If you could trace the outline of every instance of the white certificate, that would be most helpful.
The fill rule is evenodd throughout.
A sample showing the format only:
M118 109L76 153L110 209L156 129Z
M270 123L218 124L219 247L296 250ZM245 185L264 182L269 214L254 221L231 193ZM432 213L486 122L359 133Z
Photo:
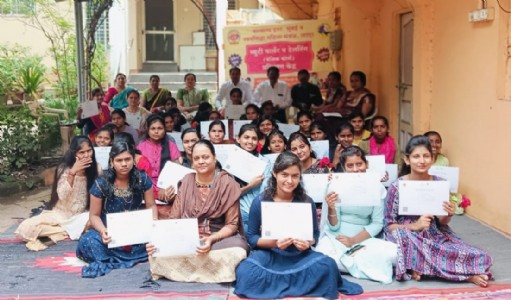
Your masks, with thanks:
M196 254L196 249L200 244L200 240L198 230L198 223L197 219L170 219L168 220L162 220L154 221L150 241L155 246L156 252L152 255L155 257L166 257L190 255Z
M173 131L175 132L167 132L167 135L173 139L170 140L173 140L177 147L180 152L184 151L183 145L181 137L181 132Z
M223 169L231 174L248 183L255 177L258 176L263 175L267 165L267 161L261 159L236 146L234 148L229 150L228 157Z
M447 215L447 213L443 208L443 202L449 201L449 189L450 185L448 181L428 181L406 180L399 180L399 215L423 215L428 214L441 216Z
M111 238L111 242L108 244L108 248L112 248L130 245L146 243L150 241L150 234L152 229L153 217L153 213L152 209L144 209L142 210L132 211L117 213L110 213L106 215L108 234Z
M334 112L324 112L322 113L324 117L333 117L342 118L342 115L340 113Z
M281 153L272 153L270 154L266 154L262 156L265 157L270 165L270 169L273 170L273 166L277 158L280 154Z
M310 142L312 150L316 153L317 159L321 159L325 157L329 158L329 142L326 140L321 140L319 141L312 141Z
M237 146L232 144L215 144L214 147L215 149L216 159L221 163L222 167L223 168L226 164L229 154L229 151L232 149L237 148Z
M304 188L308 196L312 198L314 202L318 203L322 203L325 199L327 193L328 183L328 178L329 174L303 174L302 176Z
M275 202L274 202L263 201L261 204L262 230L262 239L270 239L293 238L305 240L313 240L313 224L311 208L312 208L310 203Z
M104 170L108 169L109 165L109 155L111 148L112 147L94 147L94 152L97 163L100 165L103 170Z
M200 126L201 133L200 131L201 136L205 139L210 140L209 135L209 127L212 121L201 121ZM225 127L225 133L224 140L228 140L229 138L229 131L228 120L224 119L225 120L221 120Z
M299 131L299 125L281 123L277 123L278 127L278 128L284 135L287 139L293 133Z
M80 104L80 105L82 109L82 116L81 114L82 119L91 118L89 117L95 116L99 114L99 110L97 102L98 101L92 100L88 101L86 101Z
M458 191L459 179L459 169L458 167L436 166L432 166L429 170L428 174L437 176L446 180L450 183L450 192L453 193L457 193Z
M250 120L233 120L233 132L234 138L238 137L240 130L243 125L252 123L252 121Z
M243 105L236 105L230 104L232 105L227 105L225 108L225 118L228 119L240 119L241 115L243 115L245 112L245 106Z
M386 167L386 171L388 175L388 180L384 182L383 181L383 185L386 187L389 187L398 177L398 165L396 164L386 164L385 167Z
M178 182L186 175L190 173L195 173L195 170L188 168L176 163L169 161L167 161L164 167L161 171L157 183L157 187L160 188L165 189L172 185L177 191L178 186Z
M381 205L382 193L382 185L380 182L381 179L378 174L371 172L364 173L334 173L333 177L328 186L328 192L334 191L339 195L337 200L340 206L376 206Z
M366 158L368 162L368 170L377 174L380 176L380 180L385 176L386 172L386 167L385 156L383 155L367 155Z

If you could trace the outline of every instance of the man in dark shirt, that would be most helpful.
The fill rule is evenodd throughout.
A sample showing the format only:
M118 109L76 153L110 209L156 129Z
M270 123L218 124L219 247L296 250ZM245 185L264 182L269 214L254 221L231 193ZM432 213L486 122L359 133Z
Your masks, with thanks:
M292 106L296 107L301 110L310 111L312 105L321 105L323 102L322 96L318 86L310 83L309 81L310 75L308 71L303 69L298 72L298 79L300 83L293 86L291 90Z

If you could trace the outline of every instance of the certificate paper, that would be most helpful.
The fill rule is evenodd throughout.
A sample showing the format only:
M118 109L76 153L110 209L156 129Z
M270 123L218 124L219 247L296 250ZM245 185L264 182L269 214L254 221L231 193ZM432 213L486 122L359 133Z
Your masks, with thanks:
M112 239L107 248L113 248L130 245L145 243L150 241L153 219L153 213L152 209L145 209L141 210L116 213L111 213L106 215L108 234Z
M443 201L449 201L449 189L450 185L448 181L433 181L399 180L399 215L422 215L429 214L439 216L444 216L448 214L443 208Z
M155 257L165 257L189 255L196 254L196 247L200 245L200 240L198 230L198 223L197 219L171 219L169 220L162 220L154 221L151 233L151 238L150 242L156 247L156 252L152 255Z
M386 187L389 187L398 177L398 165L396 164L386 164L385 167L386 171L388 175L388 180L384 182L383 181L383 185Z
M278 127L278 128L284 135L287 139L293 133L299 131L299 126L297 125L291 124L277 123Z
M335 191L338 195L337 203L341 206L376 206L381 205L382 193L382 187L378 173L368 172L366 173L334 173L331 181L328 187L328 192Z
M243 125L252 123L252 121L248 120L233 120L233 134L234 138L238 137L240 130Z
M188 168L170 161L167 161L158 178L157 187L165 189L172 185L177 191L178 186L178 182L186 175L190 173L195 173L195 170Z
M340 113L332 112L324 112L322 113L324 117L333 117L342 118L342 115Z
M109 165L109 155L111 148L112 147L94 147L94 152L97 163L100 164L101 168L104 170L108 169Z
M328 178L329 174L303 174L302 176L304 188L308 196L312 198L314 202L318 203L322 203L325 199L327 193L328 183Z
M267 165L267 161L261 159L234 145L234 149L229 149L228 157L223 169L231 174L248 183L255 177L258 176L263 175Z
M312 141L310 142L312 150L316 153L317 159L321 159L325 157L329 158L329 142L326 140L322 140L320 141Z
M270 153L272 154L267 154L263 155L268 161L268 162L270 165L270 169L273 170L273 166L277 158L280 154L281 153Z
M450 183L450 192L453 193L457 193L458 191L459 179L459 168L457 167L435 166L432 166L429 170L428 174L433 175L435 175L446 180Z
M386 169L385 156L383 155L367 155L366 158L368 162L368 170L372 172L376 173L380 176L380 180L384 177L386 173Z
M261 203L262 225L262 238L267 239L296 238L306 240L313 240L313 224L311 208L311 203L272 202L263 201Z
M95 116L99 114L99 110L98 106L97 101L93 100L89 100L91 101L86 101L80 104L80 105L82 109L82 119L89 118L93 116Z
M183 152L184 150L182 141L181 136L181 132L173 131L175 132L167 132L167 135L173 139L179 151Z
M224 144L226 145L220 144L215 144L214 146L215 150L216 158L221 164L223 169L224 168L227 162L227 160L229 156L229 151L235 148L239 148L235 145L231 144Z
M240 119L241 115L243 115L245 112L245 106L243 105L236 105L230 104L232 105L227 105L225 108L225 118L228 119Z
M209 135L209 127L212 121L202 121L200 124L200 131L201 136L205 139L210 140ZM224 140L228 140L229 138L229 131L228 120L224 119L225 120L221 120L225 127L225 133Z

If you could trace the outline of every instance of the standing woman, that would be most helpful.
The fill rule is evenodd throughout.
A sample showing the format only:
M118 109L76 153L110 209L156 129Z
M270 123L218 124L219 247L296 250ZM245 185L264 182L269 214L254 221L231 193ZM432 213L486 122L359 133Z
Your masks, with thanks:
M302 163L303 167L303 174L312 174L329 173L327 166L321 166L321 161L316 158L316 155L312 149L309 141L306 136L298 132L294 132L290 137L287 144L287 149L289 150L299 158Z
M395 141L389 134L389 124L387 119L383 116L375 116L371 121L372 136L368 140L364 140L359 143L359 147L368 155L385 155L385 162L388 164L398 163L400 159L399 158L399 153L397 145Z
M150 87L143 91L141 97L141 106L150 112L157 108L162 107L166 104L165 100L173 96L168 89L159 87L160 81L160 77L157 75L151 75L149 81Z
M47 245L43 244L39 238L44 237L48 237L51 241L55 243L68 237L77 239L85 228L84 222L77 231L72 233L66 231L62 224L78 224L79 220L75 217L85 212L89 207L89 190L97 176L100 169L95 159L93 146L90 140L84 136L77 136L72 139L69 149L64 155L58 167L56 168L50 201L45 209L38 215L24 221L20 224L15 233L27 242L26 246L29 250L36 251L47 249Z
M321 226L321 235L316 250L329 256L335 260L341 272L347 272L357 278L368 279L388 284L392 282L393 270L392 266L396 259L396 244L376 238L383 228L383 202L386 196L386 189L380 183L381 204L377 206L337 206L337 200L339 196L341 203L343 196L331 191L327 196L322 207L328 207L328 214L323 214ZM356 146L350 146L341 152L340 163L345 173L365 173L368 166L366 158L362 150ZM354 247L364 247L363 251L353 252Z
M135 128L140 138L145 132L144 126L145 124L145 119L151 114L144 107L140 107L140 93L136 90L132 90L127 93L128 107L123 109L126 115L126 122L130 124L134 128Z
M81 118L83 110L82 110L81 106L78 107L77 112L77 120L79 124L78 127L83 128L83 133L88 136L91 141L94 141L97 131L110 121L110 112L109 108L107 104L103 103L104 94L102 88L96 88L91 91L92 101L97 101L98 109L100 114L84 119Z
M182 152L181 153L183 159L182 164L184 166L190 168L192 168L192 149L194 144L200 140L199 135L196 129L194 128L187 128L182 132L181 137L182 142L184 151Z
M226 141L224 139L226 131L226 128L224 123L220 120L215 120L210 123L208 132L209 138L212 144L224 144Z
M247 238L252 250L250 256L239 265L236 271L236 281L234 293L239 296L251 298L277 298L306 296L311 297L321 297L329 299L339 299L339 291L345 294L359 294L363 292L360 286L342 279L333 259L311 249L318 239L319 235L315 206L311 198L306 195L304 190L300 183L301 175L301 161L296 155L284 151L275 162L272 174L267 187L254 201L250 209ZM277 240L263 239L261 235L262 218L261 207L261 201L310 203L313 225L313 241L308 241L290 237Z
M139 136L137 130L129 124L126 121L126 116L125 112L121 109L114 109L111 114L112 124L114 124L116 128L114 129L116 129L115 133L125 132L132 135L136 144L138 144L139 140Z
M108 233L106 218L106 214L138 210L141 206L144 199L146 209L152 209L155 220L157 215L154 201L151 180L146 173L138 170L134 165L135 149L124 143L113 143L110 154L110 167L102 177L97 178L90 190L90 216L89 220L92 228L80 238L76 252L76 256L89 264L82 268L82 277L91 278L105 275L114 269L125 268L131 268L136 264L147 260L147 255L144 244L140 244L123 247L108 248L108 243L112 241Z
M420 280L422 276L437 277L453 281L467 281L482 287L486 287L491 276L490 268L494 262L486 251L469 245L456 236L448 225L456 208L455 204L446 200L443 207L448 214L447 216L441 216L425 215L419 216L399 215L399 180L408 180L437 181L442 179L428 174L428 170L433 165L432 150L428 138L424 136L413 136L407 144L404 155L404 162L401 168L400 177L389 187L385 210L385 217L384 238L398 245L396 276L396 280Z
M122 109L128 106L127 97L128 92L134 89L133 87L127 86L127 82L126 75L122 73L118 73L115 78L114 82L115 86L108 89L103 101L108 104L111 110L118 109Z
M153 114L147 118L146 122L147 132L147 138L136 147L150 162L152 170L152 174L148 174L153 182L155 191L158 200L166 202L170 201L175 193L175 188L177 187L170 186L165 189L160 189L156 187L159 176L167 161L172 161L180 164L182 162L180 153L175 143L170 141L165 131L164 118L157 114ZM159 210L170 209L170 206L160 206Z
M196 83L196 75L192 73L188 73L184 76L185 86L186 87L178 89L176 99L179 110L185 115L187 119L191 120L193 117L190 113L197 111L201 102L206 102L209 100L209 96L208 91L204 89L200 90L195 87Z
M172 210L166 218L176 219L187 218L197 218L199 225L198 229L202 244L195 249L198 254L175 257L151 257L150 266L153 277L163 276L173 281L188 282L231 282L235 280L235 267L247 256L248 246L242 234L241 218L239 212L239 201L240 191L239 186L228 173L222 170L217 162L213 145L208 140L201 140L194 144L192 148L193 168L197 173L186 174L180 182L178 193L172 205ZM156 250L154 245L147 243L147 251L151 256Z

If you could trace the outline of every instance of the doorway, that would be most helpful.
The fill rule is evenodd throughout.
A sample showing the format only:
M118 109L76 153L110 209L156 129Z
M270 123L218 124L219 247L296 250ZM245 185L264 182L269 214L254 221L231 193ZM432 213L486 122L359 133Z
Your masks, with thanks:
M145 9L145 62L171 62L175 61L174 40L174 9L173 0L152 0L148 1L144 1Z
M405 13L400 16L400 37L399 82L398 86L399 90L399 143L401 151L404 152L406 145L413 135L413 82L413 42L414 22L413 13Z

